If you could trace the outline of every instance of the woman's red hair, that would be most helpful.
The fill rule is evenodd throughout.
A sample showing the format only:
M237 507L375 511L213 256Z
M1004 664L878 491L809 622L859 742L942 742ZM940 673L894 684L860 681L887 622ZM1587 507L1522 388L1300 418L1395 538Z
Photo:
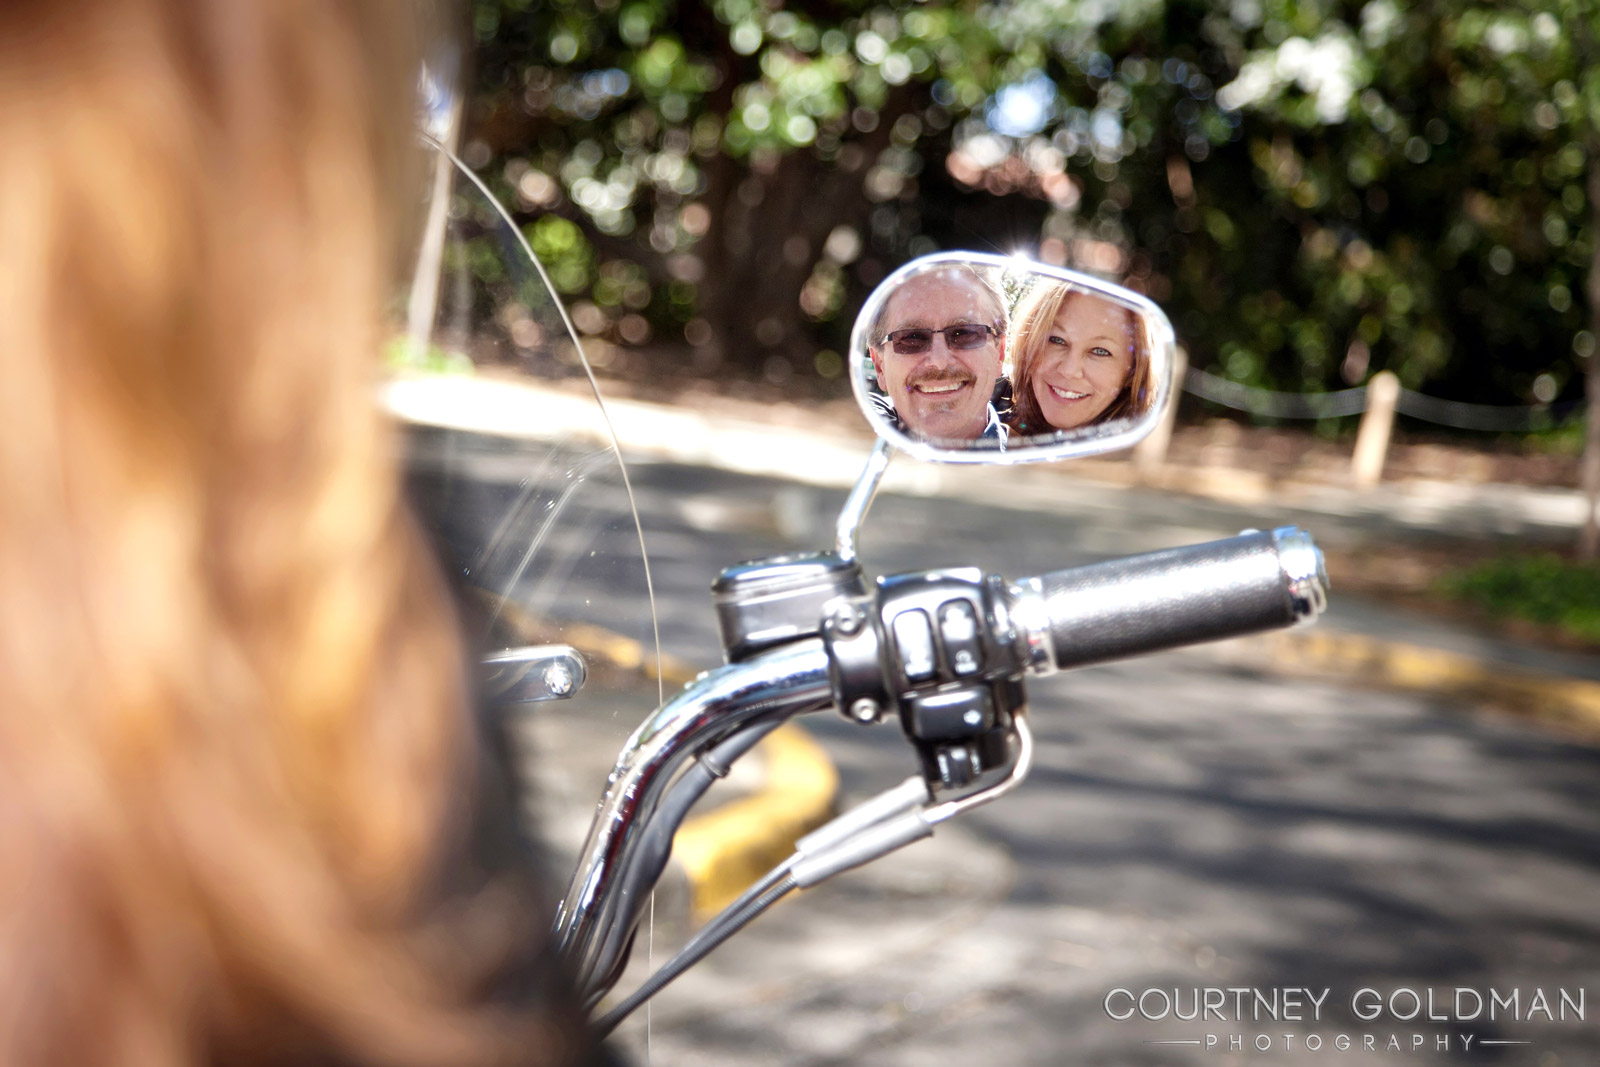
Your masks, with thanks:
M539 918L505 927L526 901L525 884L493 880L447 919L438 892L448 842L465 835L479 760L450 599L401 500L396 436L371 399L403 217L412 200L417 49L410 5L368 0L12 0L0 8L0 1062L22 1065L167 1064L231 1061L401 1064L557 1061L575 1029L547 1013L490 1012L474 1005L511 932L538 945Z
M1044 417L1032 387L1032 380L1046 350L1046 343L1058 314L1069 300L1086 298L1090 293L1067 282L1041 282L1023 296L1012 318L1010 331L1013 389L1013 409L1007 421L1014 432L1030 435L1051 433L1053 429ZM1151 361L1143 324L1135 312L1126 309L1126 319L1134 355L1128 381L1111 405L1093 421L1097 424L1121 418L1137 417L1148 411L1151 397Z

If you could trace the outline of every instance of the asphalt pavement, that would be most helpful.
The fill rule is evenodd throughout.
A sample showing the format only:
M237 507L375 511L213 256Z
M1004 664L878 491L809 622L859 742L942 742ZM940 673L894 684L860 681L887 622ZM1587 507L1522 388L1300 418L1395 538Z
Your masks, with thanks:
M615 1041L640 1063L909 1064L972 1056L994 1064L1090 1064L1487 1062L1552 1066L1600 1059L1593 1021L1529 1012L1537 991L1556 1004L1600 980L1600 753L1550 722L1501 713L1559 706L1565 722L1583 724L1595 662L1492 639L1455 625L1339 596L1337 573L1332 611L1303 638L1172 653L1080 671L1029 686L1040 758L1024 787L921 844L779 906L670 988ZM1572 499L1556 495L1508 508L1513 493L1386 487L1383 502L1334 488L1280 486L1265 496L1213 476L1209 496L1116 483L1114 472L964 471L897 463L865 527L863 557L875 573L966 563L1012 576L1292 522L1347 550L1403 537L1470 536L1536 541L1571 533ZM739 559L831 543L834 516L866 444L669 410L631 412L613 404L651 554L662 647L689 670L720 660L707 589L718 568ZM553 839L578 834L620 737L653 705L654 688L635 678L602 715L575 701L528 711L529 773L546 775L539 815ZM542 556L505 587L535 603L544 589L530 574L564 574L565 606L598 624L624 619L639 644L640 582L609 578L627 559L622 486L590 473L588 535L551 539ZM1168 990L1181 1003L1214 989L1304 989L1328 993L1316 1020L1233 1011L1195 1021L1119 1017L1117 991ZM844 804L899 781L912 767L895 727L862 728L832 715L805 724L830 754ZM477 471L447 507L460 544L475 544L528 491L530 456L497 446L458 466ZM1516 1018L1407 1018L1406 989L1452 997L1456 989L1519 995ZM669 878L624 989L688 933L688 890ZM743 781L717 787L731 805L765 788L759 749ZM1393 999L1377 1018L1366 1018L1362 989ZM558 794L569 798L567 826L557 827Z
M1600 753L1536 720L1507 714L1491 685L1463 689L1458 678L1330 676L1326 660L1299 671L1283 649L1244 641L1101 667L1030 683L1031 719L1040 738L1037 768L1022 789L915 847L779 907L662 995L650 1021L649 1059L660 1063L921 1064L966 1056L997 1064L1144 1064L1446 1061L1552 1065L1594 1062L1600 1042L1588 1021L1362 1019L1350 1001L1362 990L1472 990L1577 991L1600 974ZM863 544L869 567L884 572L972 561L1013 576L1107 556L1214 537L1273 522L1265 509L1085 483L1033 513L945 495L887 492L876 502ZM716 656L704 589L725 560L819 543L830 530L840 491L700 467L639 463L633 479L655 553L665 637L676 653L701 663ZM1592 664L1359 602L1343 605L1314 628L1419 656L1430 649L1468 662L1482 679L1535 678L1548 687L1592 677ZM1196 1024L1110 1017L1105 1000L1113 990L1278 989L1295 986L1330 990L1327 1012L1313 1024L1251 1017ZM864 729L827 714L805 724L834 757L846 805L910 772L909 752L892 727ZM643 1063L646 1022L637 1020L618 1039ZM653 955L658 962L686 932L664 922ZM1315 531L1315 515L1289 515Z

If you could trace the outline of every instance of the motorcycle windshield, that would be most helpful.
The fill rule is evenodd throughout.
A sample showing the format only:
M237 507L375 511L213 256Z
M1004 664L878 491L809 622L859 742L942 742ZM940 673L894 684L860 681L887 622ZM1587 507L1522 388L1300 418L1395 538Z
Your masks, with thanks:
M633 729L661 700L658 641L649 571L631 489L591 368L548 277L507 213L470 171L437 145L430 146L434 171L416 274L400 312L409 328L394 346L385 403L406 427L410 489L417 510L467 592L468 637L494 661L483 669L484 695L497 713L514 716L519 771L530 785L539 833L558 856L576 854L615 756Z

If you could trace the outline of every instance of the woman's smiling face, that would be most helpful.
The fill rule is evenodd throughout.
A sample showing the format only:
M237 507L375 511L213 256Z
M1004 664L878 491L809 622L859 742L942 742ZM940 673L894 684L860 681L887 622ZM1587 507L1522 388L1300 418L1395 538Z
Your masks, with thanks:
M1111 406L1129 380L1133 365L1132 339L1129 328L1129 313L1121 306L1088 294L1076 293L1067 297L1052 323L1032 374L1031 388L1047 423L1057 429L1077 428L1093 422Z

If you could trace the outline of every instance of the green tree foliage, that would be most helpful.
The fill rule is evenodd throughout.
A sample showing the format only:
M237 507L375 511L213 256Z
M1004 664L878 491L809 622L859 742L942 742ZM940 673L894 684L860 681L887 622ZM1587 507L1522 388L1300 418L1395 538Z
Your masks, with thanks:
M1451 0L1418 5L1379 0L1357 5L1320 0L1264 0L1232 20L1243 59L1219 99L1246 112L1245 139L1265 205L1301 238L1286 268L1278 326L1288 335L1301 323L1316 322L1324 343L1301 347L1301 380L1309 387L1341 366L1345 380L1358 383L1367 370L1388 366L1409 386L1484 403L1513 404L1582 396L1581 365L1594 348L1582 295L1594 253L1588 175L1596 149L1595 120L1600 88L1591 60L1598 9L1592 2L1480 4ZM1254 356L1292 374L1270 327L1245 336Z
M926 133L949 127L953 113L986 99L1000 51L987 27L966 8L773 8L754 0L597 0L560 0L533 8L520 0L479 0L476 10L481 82L468 150L495 175L503 195L534 223L533 240L565 291L589 295L601 314L587 316L594 327L637 341L653 332L698 346L704 367L729 359L838 373L838 359L816 361L815 324L828 323L899 260L933 245L921 238L917 176L927 162L919 147Z
M1169 308L1196 363L1245 383L1295 390L1333 389L1389 367L1409 386L1456 399L1502 404L1574 398L1595 331L1585 328L1594 243L1591 188L1600 77L1593 58L1597 0L1504 3L1307 0L995 0L989 3L782 4L771 0L477 0L480 88L468 145L521 214L562 288L596 304L589 324L627 339L689 340L712 362L836 370L837 359L813 363L818 346L839 346L841 321L882 274L909 256L938 247L1022 248L1144 289Z
M1476 605L1494 618L1517 618L1558 627L1589 642L1600 642L1600 570L1592 563L1573 562L1549 553L1525 556L1508 556L1444 575L1436 587L1441 594Z

